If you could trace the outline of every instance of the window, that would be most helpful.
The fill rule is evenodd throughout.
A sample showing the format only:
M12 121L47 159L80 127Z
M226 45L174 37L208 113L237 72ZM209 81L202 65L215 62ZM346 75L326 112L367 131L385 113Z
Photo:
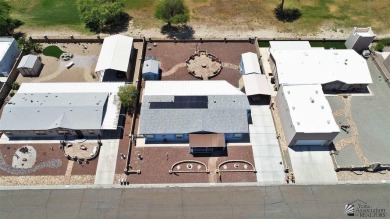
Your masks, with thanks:
M69 134L69 131L67 130L59 130L56 132L60 135L65 135Z
M149 135L145 135L145 137L149 139L154 138L154 135L150 134Z
M8 135L13 135L13 133L9 131L6 131L5 134Z
M37 130L39 131L34 131L36 135L47 135L45 131Z
M88 133L91 135L95 134L94 130L88 130Z
M242 134L234 134L233 137L236 138L241 138L242 136Z
M176 137L178 139L183 139L184 135L181 134L177 134Z

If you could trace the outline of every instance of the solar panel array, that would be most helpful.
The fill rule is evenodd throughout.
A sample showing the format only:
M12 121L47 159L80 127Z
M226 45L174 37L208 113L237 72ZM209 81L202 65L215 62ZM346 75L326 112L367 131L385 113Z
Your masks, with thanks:
M174 96L174 101L172 102L150 102L150 109L207 109L208 107L208 97L206 96Z

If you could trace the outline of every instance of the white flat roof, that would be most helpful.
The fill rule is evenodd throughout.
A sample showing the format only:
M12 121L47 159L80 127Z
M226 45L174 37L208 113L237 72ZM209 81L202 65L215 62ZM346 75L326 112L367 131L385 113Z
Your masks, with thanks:
M212 81L145 81L145 87L143 95L168 95L173 96L177 95L184 96L193 96L208 95L206 96L215 95L245 95L235 87L226 81L222 80L214 80Z
M14 38L0 38L0 62L3 59L5 54L11 45L14 40Z
M278 76L279 84L323 84L336 81L340 81L347 84L368 84L372 83L370 72L368 68L366 60L353 50L349 49L321 50L275 50L271 49L270 51L275 61Z
M322 90L321 85L295 85L291 86L283 86L283 93L285 97L291 118L295 128L296 132L313 133L322 133L339 132L339 128L333 116L332 111L328 102Z
M280 50L294 50L305 49L303 50L311 49L311 45L310 45L309 41L270 41L270 43L271 49Z
M267 81L266 76L261 74L251 74L247 75L242 75L243 79L245 88L245 91L246 95L250 96L251 95L256 95L260 94L265 95L271 95Z
M244 74L256 73L261 74L260 66L259 63L257 54L250 52L246 52L248 53L243 53L241 56L243 67L245 71Z
M117 34L106 38L105 37L102 47L98 60L95 71L96 72L108 69L111 69L120 71L127 72L128 67L130 59L131 51L133 43L133 38Z

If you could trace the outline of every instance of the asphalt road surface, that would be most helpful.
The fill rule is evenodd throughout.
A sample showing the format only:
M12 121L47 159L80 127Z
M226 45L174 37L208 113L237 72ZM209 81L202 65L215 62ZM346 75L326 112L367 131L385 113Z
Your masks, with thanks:
M345 205L359 199L360 201L355 202L355 206L366 203L371 208L385 210L385 218L390 218L390 184L373 184L371 185L316 185L312 186L292 185L257 187L224 187L180 188L137 188L85 189L9 190L0 191L0 218L90 218L199 218L203 219L210 218L315 218L357 218L345 215Z

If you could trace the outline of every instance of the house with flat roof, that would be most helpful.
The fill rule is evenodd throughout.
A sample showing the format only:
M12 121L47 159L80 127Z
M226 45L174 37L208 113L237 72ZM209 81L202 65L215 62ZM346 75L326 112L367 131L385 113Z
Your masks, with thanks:
M138 133L146 138L146 143L161 142L182 142L200 146L193 149L203 151L221 149L221 142L238 142L243 139L244 135L248 133L248 118L250 111L250 107L246 95L226 81L219 81L146 81L143 93L139 128Z
M116 130L118 126L118 121L121 105L120 101L117 95L120 86L122 86L126 83L120 82L114 83L23 83L17 92L4 107L0 120L0 131L10 138L53 137L65 136L78 138L95 137L102 136L106 130Z
M280 89L277 94L275 101L282 124L286 142L288 146L304 145L329 146L340 131L338 126L333 116L332 111L320 85L281 85Z
M14 38L6 37L0 37L0 77L7 77L16 61L16 59L20 53L19 49L18 49L16 41Z
M282 85L300 85L321 84L324 92L367 92L367 86L373 82L365 59L353 50L349 49L332 49L328 50L322 49L317 49L281 50L270 48L271 55L269 61L275 78L277 89Z
M116 81L118 77L125 77L129 80L131 80L130 72L131 68L131 65L135 65L134 64L135 57L132 56L133 48L133 38L118 34L111 36L105 38L102 46L96 66L95 71L99 73L100 81Z

